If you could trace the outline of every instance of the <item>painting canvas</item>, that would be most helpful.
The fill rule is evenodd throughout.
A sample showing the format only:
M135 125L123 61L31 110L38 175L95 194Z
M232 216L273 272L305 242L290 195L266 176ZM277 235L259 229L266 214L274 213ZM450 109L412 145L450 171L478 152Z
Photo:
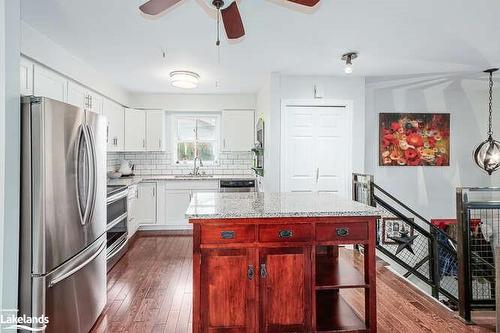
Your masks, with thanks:
M401 234L401 232L408 232L410 237L414 235L414 228L409 226L402 220L396 217L383 217L382 220L382 244L392 245L397 243L388 237L399 237ZM409 219L413 222L413 217Z
M379 118L379 164L382 166L449 166L450 160L450 113L380 113Z

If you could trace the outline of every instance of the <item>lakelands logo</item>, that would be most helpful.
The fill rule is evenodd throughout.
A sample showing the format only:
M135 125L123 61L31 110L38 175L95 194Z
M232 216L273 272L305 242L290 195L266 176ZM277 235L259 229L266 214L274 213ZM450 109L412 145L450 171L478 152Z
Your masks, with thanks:
M23 330L34 332L40 332L45 330L49 321L48 317L44 315L37 317L25 316L27 315L18 316L18 309L2 309L0 312L0 326L7 330L7 329L18 330L18 329Z

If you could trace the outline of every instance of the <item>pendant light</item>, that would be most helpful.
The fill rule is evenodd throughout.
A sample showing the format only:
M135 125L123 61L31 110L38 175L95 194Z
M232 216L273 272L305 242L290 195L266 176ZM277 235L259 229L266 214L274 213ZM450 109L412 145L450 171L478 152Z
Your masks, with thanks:
M497 68L492 68L483 72L489 73L489 117L488 138L477 147L474 151L473 157L476 163L480 168L484 170L490 175L495 171L500 168L500 142L493 139L492 122L492 111L493 89L493 73L499 69Z

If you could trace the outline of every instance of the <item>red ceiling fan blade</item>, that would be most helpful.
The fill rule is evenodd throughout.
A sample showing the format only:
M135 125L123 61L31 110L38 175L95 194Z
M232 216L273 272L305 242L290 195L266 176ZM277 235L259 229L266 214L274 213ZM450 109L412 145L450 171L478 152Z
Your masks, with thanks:
M181 1L182 0L150 0L139 7L140 10L144 13L150 15L157 15Z
M222 19L223 21L227 36L230 39L237 39L245 35L245 31L237 3L233 1L229 6L221 10Z
M288 0L288 1L302 5L310 7L314 7L320 0Z

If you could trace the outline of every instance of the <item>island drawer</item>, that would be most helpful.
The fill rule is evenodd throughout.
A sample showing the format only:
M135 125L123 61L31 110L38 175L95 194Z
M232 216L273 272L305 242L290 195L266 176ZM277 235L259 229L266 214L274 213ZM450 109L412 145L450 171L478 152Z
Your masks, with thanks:
M351 241L355 240L359 241L363 241L368 239L368 222L361 222L332 223L318 223L316 226L316 241Z
M280 225L259 225L259 242L300 242L311 241L313 238L313 232L312 225L308 224L284 224Z
M201 244L213 244L236 243L247 243L255 241L255 225L226 225L222 226L216 225L218 226L201 226Z

